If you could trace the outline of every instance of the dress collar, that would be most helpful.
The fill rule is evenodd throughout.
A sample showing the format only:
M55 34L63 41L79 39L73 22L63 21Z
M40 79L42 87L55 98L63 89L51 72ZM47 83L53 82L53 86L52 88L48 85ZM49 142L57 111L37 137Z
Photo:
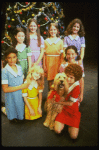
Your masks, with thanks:
M30 36L30 39L34 39L37 40L37 35L34 37Z
M74 84L69 87L68 94L78 85L79 85L79 81L76 81Z
M16 64L16 65L18 72L17 74L9 65L8 63L5 67L10 73L16 77L19 75L19 76L23 76L22 75L21 67Z
M17 51L21 52L25 49L26 45L24 43L21 48L20 50L18 46L16 46Z
M68 35L68 36L71 40L76 40L77 41L79 37L78 34L75 39L73 39L72 35Z
M57 42L61 40L62 39L58 38L57 39L55 42L53 42L49 39L51 38L47 38L46 41L51 45L54 43L54 44L59 43Z
M33 89L33 87L37 89L38 88L38 84L36 80L33 80L29 86L28 89L31 90ZM27 83L27 81L24 82Z

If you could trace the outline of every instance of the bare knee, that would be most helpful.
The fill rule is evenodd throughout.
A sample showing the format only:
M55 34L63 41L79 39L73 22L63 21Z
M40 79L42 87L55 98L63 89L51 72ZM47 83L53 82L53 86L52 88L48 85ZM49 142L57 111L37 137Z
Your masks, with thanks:
M79 131L79 129L80 128L70 127L69 126L68 131L70 135L71 139L77 139Z
M54 129L57 134L60 134L64 127L64 124L57 121L55 121L55 128Z

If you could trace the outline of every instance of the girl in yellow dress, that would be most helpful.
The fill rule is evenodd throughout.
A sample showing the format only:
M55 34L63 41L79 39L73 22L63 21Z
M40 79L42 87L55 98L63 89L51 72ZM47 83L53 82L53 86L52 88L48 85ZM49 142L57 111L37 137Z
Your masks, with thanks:
M25 119L30 120L38 119L38 118L42 117L42 112L41 108L42 100L42 94L44 86L44 74L43 69L39 66L35 66L31 68L31 71L30 69L28 76L26 77L31 79L31 83L27 89L25 89L22 91L24 99L25 105Z
M63 59L63 41L59 38L59 34L58 27L56 23L52 23L49 25L49 29L48 31L49 35L49 39L48 37L44 42L44 47L45 51L44 55L43 64L44 71L48 81L49 88L49 90L51 85L52 85L54 78L59 71L60 64L62 63Z

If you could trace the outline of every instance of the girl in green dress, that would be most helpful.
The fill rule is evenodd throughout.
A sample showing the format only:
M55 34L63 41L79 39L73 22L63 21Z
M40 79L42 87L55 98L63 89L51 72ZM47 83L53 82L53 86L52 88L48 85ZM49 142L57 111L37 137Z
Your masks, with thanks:
M16 28L13 40L13 45L18 52L18 61L19 61L22 68L23 73L24 77L24 80L26 78L28 70L29 69L31 68L31 55L32 55L30 47L27 47L24 42L25 40L25 32L23 28Z

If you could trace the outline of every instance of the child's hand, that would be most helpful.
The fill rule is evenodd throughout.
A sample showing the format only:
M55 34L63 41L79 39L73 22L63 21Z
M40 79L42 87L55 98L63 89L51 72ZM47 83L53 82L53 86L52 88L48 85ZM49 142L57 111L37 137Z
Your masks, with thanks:
M35 113L33 109L31 108L29 109L30 115L35 116Z
M80 94L79 97L79 102L82 102L83 98L83 94Z

